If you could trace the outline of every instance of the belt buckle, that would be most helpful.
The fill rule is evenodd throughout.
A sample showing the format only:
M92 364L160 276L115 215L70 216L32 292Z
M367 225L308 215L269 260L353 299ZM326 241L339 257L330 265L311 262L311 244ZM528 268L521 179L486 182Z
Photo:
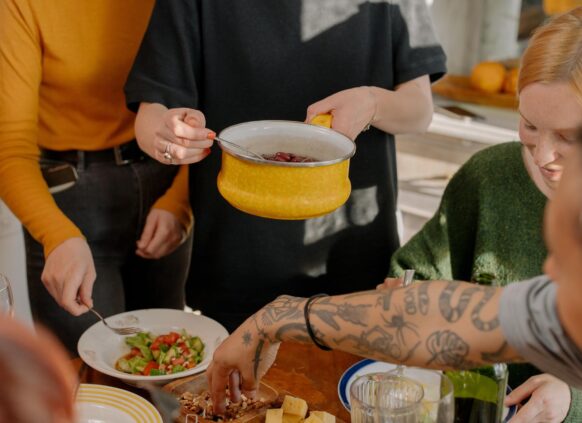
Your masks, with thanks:
M114 156L116 165L120 166L125 165L131 163L131 159L124 159L123 156L121 149L119 146L117 146L113 148Z

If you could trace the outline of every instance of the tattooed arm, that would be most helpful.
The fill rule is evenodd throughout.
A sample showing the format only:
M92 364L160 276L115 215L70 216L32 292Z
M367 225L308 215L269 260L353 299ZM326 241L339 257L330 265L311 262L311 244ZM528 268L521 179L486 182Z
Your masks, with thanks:
M433 281L412 285L406 288L358 293L317 299L310 307L311 326L318 340L332 348L380 360L425 367L442 368L465 368L487 363L517 360L517 355L507 344L501 331L498 318L499 300L502 289L460 282ZM223 406L226 386L233 371L238 370L241 376L241 384L244 394L253 395L261 378L274 360L274 349L283 341L311 343L306 327L303 312L306 299L287 296L281 296L251 317L228 338L216 351L208 374L214 403ZM236 391L238 387L230 387Z

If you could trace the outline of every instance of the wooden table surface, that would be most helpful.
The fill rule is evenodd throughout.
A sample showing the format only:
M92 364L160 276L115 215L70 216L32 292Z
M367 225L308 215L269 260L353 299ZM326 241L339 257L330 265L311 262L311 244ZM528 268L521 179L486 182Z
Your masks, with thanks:
M277 389L305 399L311 409L327 411L346 422L350 421L349 413L345 410L338 397L337 388L340 377L347 368L362 358L338 351L323 351L312 345L305 345L290 343L282 343L276 361L263 380L270 385ZM81 383L87 383L100 384L122 388L139 394L149 399L146 391L127 385L119 380L82 365L81 358L73 359L74 366L80 373Z

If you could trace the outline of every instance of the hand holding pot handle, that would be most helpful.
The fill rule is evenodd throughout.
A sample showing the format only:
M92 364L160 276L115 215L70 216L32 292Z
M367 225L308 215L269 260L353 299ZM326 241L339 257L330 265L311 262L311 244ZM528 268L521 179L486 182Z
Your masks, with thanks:
M310 123L314 125L325 126L323 127L331 128L332 124L332 121L333 117L331 113L326 113L324 114L319 114L314 117L310 120Z
M319 101L309 106L307 110L306 122L316 123L312 121L325 121L317 115L330 114L333 118L327 118L331 128L345 135L353 140L363 131L369 127L369 125L374 119L376 111L376 99L369 87L357 87L338 92Z

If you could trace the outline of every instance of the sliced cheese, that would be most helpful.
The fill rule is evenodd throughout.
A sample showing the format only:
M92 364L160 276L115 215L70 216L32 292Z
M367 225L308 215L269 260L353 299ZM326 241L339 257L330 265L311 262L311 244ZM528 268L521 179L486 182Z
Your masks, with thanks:
M304 418L300 416L291 414L283 413L282 422L285 423L302 423L304 422Z
M308 408L308 406L305 400L287 395L285 395L282 407L284 413L299 416L302 418L305 418Z
M311 412L308 418L304 420L304 423L323 423L321 419L312 413Z
M323 423L335 423L336 420L334 415L332 415L324 411L311 411L309 416L315 416L319 418L322 422Z
M283 423L283 409L268 409L266 414L266 418L265 423Z

